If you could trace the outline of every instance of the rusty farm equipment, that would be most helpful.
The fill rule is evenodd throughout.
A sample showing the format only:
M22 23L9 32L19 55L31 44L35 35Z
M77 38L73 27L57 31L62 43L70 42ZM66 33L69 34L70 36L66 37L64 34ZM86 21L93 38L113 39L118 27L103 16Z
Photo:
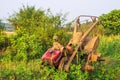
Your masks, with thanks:
M48 49L42 57L42 61L43 63L48 62L48 64L55 67L60 71L65 70L67 72L69 72L71 63L74 62L78 64L79 64L78 60L80 57L81 61L83 59L85 60L85 64L83 65L82 70L93 71L94 69L93 65L92 67L91 64L92 62L96 62L100 56L101 54L97 52L96 51L99 41L99 37L98 36L94 36L94 37L89 36L90 32L95 28L99 21L97 17L95 16L82 15L78 17L77 18L75 22L74 29L72 36L72 40L71 38L69 42L67 45L68 46L64 46L57 42L57 36L54 36L55 43L54 41L53 46L53 47ZM90 17L92 19L92 23L93 23L89 28L84 34L82 32L78 32L78 29L80 25L80 17ZM82 54L84 55L81 55Z

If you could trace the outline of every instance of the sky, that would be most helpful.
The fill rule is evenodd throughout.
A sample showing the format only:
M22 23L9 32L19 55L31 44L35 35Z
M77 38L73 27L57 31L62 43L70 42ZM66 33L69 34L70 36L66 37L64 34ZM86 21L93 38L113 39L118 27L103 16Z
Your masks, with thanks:
M4 21L10 16L16 12L18 12L20 8L24 5L35 6L36 9L41 8L41 9L46 10L49 8L50 8L51 12L54 14L58 13L67 14L66 19L68 20L66 21L71 21L75 19L77 16L85 14L83 15L90 15L99 16L103 14L105 14L111 11L112 10L116 9L120 9L120 0L0 0L0 19L2 19Z

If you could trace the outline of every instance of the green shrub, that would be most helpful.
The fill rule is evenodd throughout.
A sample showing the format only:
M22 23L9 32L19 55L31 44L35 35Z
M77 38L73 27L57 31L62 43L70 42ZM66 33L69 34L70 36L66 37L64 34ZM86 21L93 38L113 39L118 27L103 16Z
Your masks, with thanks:
M8 46L10 45L10 41L8 37L5 36L7 35L0 35L0 50L5 50L7 47Z
M101 22L101 23L105 29L105 33L106 35L110 35L115 34L113 35L120 34L120 26L119 28L120 24L120 16L119 18L120 14L120 10L119 9L117 10L113 10L107 14L104 14L100 16Z

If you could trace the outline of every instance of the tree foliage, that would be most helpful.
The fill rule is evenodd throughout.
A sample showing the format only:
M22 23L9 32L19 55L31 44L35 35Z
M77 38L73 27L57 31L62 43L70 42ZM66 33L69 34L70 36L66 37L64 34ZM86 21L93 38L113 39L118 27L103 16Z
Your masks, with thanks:
M18 28L23 27L29 28L30 27L52 27L50 26L55 27L59 27L62 25L62 21L65 19L62 17L62 14L53 15L50 10L49 8L47 11L45 11L41 9L35 9L35 7L33 6L26 6L28 7L22 6L24 7L20 8L19 12L14 14L8 19L9 21L10 22L15 26Z
M62 44L66 44L68 42L68 38L65 31L61 29L62 23L63 20L64 22L64 19L61 14L53 15L50 11L49 9L46 11L39 9L35 9L35 7L31 6L33 7L27 6L28 7L23 6L18 13L16 13L9 18L8 20L15 26L16 26L17 30L16 31L17 35L16 35L10 39L11 41L11 45L6 51L6 53L8 53L12 55L13 56L12 60L14 60L21 61L21 60L25 61L33 59L40 58L40 57L48 48L52 47L53 39L52 41L54 35L56 35L60 38L59 39L58 41Z
M0 21L0 50L5 50L5 49L8 45L9 43L8 39L4 33L5 27L4 22L3 24L1 19Z
M2 24L2 20L0 20L0 34L1 36L2 32L5 28L3 22Z
M109 35L113 34L115 34L113 35L120 34L120 10L112 10L110 13L106 14L104 14L100 16L101 22L105 29L105 34Z

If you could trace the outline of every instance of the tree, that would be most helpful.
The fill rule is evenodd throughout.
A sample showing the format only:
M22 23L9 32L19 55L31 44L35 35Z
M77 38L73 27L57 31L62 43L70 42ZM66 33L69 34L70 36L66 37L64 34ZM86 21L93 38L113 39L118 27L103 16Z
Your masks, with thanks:
M4 29L5 28L3 23L2 23L0 19L0 34L1 36L2 32Z
M29 60L37 58L41 58L40 57L48 48L52 47L53 39L52 37L55 35L56 35L60 38L59 39L58 41L62 44L66 44L68 41L67 33L63 30L61 28L62 25L64 20L64 17L62 17L62 14L53 15L50 11L49 9L46 11L40 9L36 9L32 6L33 7L26 6L28 7L22 6L24 7L20 9L18 13L16 13L9 18L8 20L15 26L16 26L17 30L16 29L17 34L11 40L11 45L6 51L7 54L7 50L12 54L10 55L14 55L13 61L14 60Z
M115 35L120 34L120 10L113 10L107 14L104 14L100 16L101 22L105 29L105 34L109 35L114 34Z
M72 32L73 30L73 22L75 21L70 21L72 22L67 23L65 28L66 30L67 31Z
M62 23L61 21L64 19L60 16L63 16L60 14L54 15L56 16L52 15L53 14L49 11L51 10L49 8L46 13L44 10L38 9L36 10L34 6L26 6L28 7L23 6L19 11L20 12L16 13L9 17L8 21L9 19L9 23L10 22L15 26L16 26L17 29L21 27L27 28L32 27L52 27L50 26L55 27L60 27Z

